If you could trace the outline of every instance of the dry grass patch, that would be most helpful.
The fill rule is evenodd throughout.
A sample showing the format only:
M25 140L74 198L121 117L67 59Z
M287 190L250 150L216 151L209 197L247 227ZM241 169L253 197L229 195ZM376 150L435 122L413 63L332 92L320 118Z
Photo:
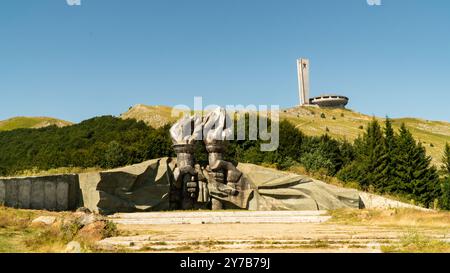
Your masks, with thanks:
M381 250L384 252L403 253L450 253L450 243L435 239L424 235L416 231L409 231L402 237L399 244L393 244L386 246L382 246Z

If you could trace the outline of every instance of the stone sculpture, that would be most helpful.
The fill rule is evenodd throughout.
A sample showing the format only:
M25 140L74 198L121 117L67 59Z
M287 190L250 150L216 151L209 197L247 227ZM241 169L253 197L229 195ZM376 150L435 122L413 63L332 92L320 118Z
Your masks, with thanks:
M239 183L243 174L231 163L223 160L223 154L226 148L226 142L233 134L231 123L231 119L224 109L218 108L207 114L203 120L198 116L184 117L171 128L171 134L177 156L177 166L174 172L175 180L171 193L171 208L176 209L187 209L200 208L211 202L212 210L220 210L226 208L226 202L233 204L239 203ZM209 164L205 169L195 163L194 152L194 148L195 142L203 139L208 154Z
M231 163L224 160L224 155L227 145L227 141L233 134L231 123L231 119L224 109L217 108L202 119L198 116L184 117L172 127L171 132L175 150L177 154L177 165L174 171L174 181L171 187L170 197L172 209L185 209L208 208L213 210L232 209L274 210L281 209L297 209L301 207L311 209L324 209L344 206L359 207L359 197L354 191L334 189L327 191L325 185L295 175L293 176L285 173L280 177L276 176L281 172L268 172L263 168L256 168L252 171L245 173ZM209 166L200 166L195 162L194 153L194 145L202 140L208 153ZM251 177L260 172L265 174L256 178Z

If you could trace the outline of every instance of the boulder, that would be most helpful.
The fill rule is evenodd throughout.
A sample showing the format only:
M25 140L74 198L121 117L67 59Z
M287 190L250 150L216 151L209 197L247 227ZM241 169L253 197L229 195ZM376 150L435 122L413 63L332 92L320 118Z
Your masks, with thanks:
M96 221L85 226L80 230L79 231L77 235L78 238L82 238L85 241L99 241L103 239L103 232L105 228L106 224L104 221Z
M82 249L80 243L75 241L71 241L73 242L68 243L65 250L66 253L81 253L82 251Z
M91 224L97 221L97 217L93 214L81 214L78 218L77 220L80 225L82 226L86 226Z
M40 216L32 221L32 225L45 225L49 226L54 224L56 221L57 220L56 217L52 216Z

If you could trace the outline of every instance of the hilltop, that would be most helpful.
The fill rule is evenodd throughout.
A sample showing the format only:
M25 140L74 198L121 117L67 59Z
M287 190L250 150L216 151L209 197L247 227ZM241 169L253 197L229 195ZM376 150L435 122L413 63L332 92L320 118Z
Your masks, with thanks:
M0 121L0 131L7 131L17 129L30 128L34 128L34 129L46 127L54 125L58 127L62 127L72 125L72 123L67 121L62 120L48 117L15 117L6 120Z
M176 121L176 118L171 117L172 107L164 106L148 106L139 104L132 107L126 112L121 115L121 118L126 119L135 119L139 121L144 121L148 125L154 128L159 128L165 125Z
M374 117L360 113L347 109L330 109L311 107L296 107L282 110L280 117L289 121L306 134L313 136L318 136L327 133L334 138L352 141L364 132L365 127ZM432 156L434 164L439 165L446 142L450 142L450 123L441 121L432 121L415 118L399 118L393 120L394 129L398 129L402 123L405 123L416 139L422 142L428 154ZM139 121L143 121L150 126L157 128L169 123L174 122L176 118L171 117L172 108L167 106L148 106L140 104L130 108L130 110L120 116L125 119L135 119ZM383 122L385 118L375 117L378 121Z

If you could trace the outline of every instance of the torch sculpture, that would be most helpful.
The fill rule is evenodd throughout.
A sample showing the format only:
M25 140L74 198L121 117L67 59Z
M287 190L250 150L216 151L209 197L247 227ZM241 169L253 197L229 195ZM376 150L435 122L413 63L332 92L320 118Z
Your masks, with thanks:
M174 146L174 149L177 155L177 167L174 171L174 177L175 183L171 186L170 199L171 209L193 209L197 201L199 188L198 181L198 173L195 168L195 159L194 154L195 146L195 141L201 139L202 129L202 118L196 115L189 117L184 117L173 126L170 131Z
M203 133L205 145L208 152L209 165L207 169L209 176L208 186L211 190L209 191L222 192L225 196L237 194L233 183L227 183L231 181L228 176L236 176L235 174L228 171L228 162L224 161L223 157L226 147L226 140L230 138L233 133L231 119L223 108L219 108L209 113L205 118L203 124ZM216 199L213 195L211 199L212 210L218 210L225 209L223 202L217 198Z

